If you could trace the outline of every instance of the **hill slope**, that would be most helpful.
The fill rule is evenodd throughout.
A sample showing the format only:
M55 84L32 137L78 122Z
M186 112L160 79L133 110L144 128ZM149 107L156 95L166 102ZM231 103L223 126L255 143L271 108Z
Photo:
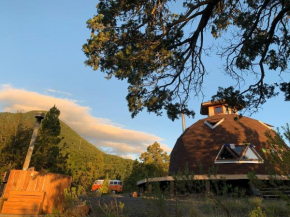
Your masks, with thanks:
M60 138L62 138L59 146L67 148L63 148L63 152L69 154L69 158L68 162L70 170L70 173L74 176L82 176L85 174L87 174L94 169L98 168L94 175L90 174L91 179L104 178L105 174L108 174L109 178L114 179L118 178L121 179L123 178L131 167L133 161L128 159L124 159L120 157L114 155L110 155L105 153L84 139L66 124L60 120L61 126L61 131ZM34 111L24 113L9 113L5 112L0 114L0 149L2 149L9 140L9 139L16 131L18 124L21 123L26 127L32 128L36 120L34 116L36 112Z

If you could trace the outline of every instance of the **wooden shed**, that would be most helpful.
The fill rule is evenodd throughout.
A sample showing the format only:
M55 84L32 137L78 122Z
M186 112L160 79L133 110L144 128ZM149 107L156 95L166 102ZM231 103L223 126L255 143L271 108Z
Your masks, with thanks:
M35 171L11 170L4 192L2 196L2 200L4 201L2 209L0 213L3 214L21 214L30 215L47 214L52 213L52 209L55 208L62 210L63 209L64 195L64 189L70 187L72 180L70 176L60 174L50 173L42 173Z

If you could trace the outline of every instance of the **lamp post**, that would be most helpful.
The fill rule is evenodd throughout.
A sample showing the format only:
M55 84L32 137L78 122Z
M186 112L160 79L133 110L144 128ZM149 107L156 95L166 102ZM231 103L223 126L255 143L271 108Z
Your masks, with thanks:
M29 147L27 153L25 161L23 166L23 170L27 170L29 167L29 166L31 159L32 155L36 140L41 121L44 117L45 116L44 113L39 112L35 114L36 121L33 130L33 132Z

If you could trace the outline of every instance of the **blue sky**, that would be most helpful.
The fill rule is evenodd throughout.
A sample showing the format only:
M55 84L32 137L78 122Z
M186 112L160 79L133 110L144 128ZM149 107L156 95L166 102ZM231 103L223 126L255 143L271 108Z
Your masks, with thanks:
M151 144L156 140L161 143L163 148L170 152L181 133L181 120L171 122L166 115L158 117L154 114L150 114L145 111L139 114L136 118L132 119L127 107L127 103L125 99L127 92L127 83L112 79L108 81L103 73L95 71L83 64L85 57L81 49L90 33L86 26L86 21L96 13L96 5L99 1L87 0L65 0L59 1L53 0L49 1L33 0L11 0L7 1L0 1L0 99L0 111L16 112L18 110L27 111L31 109L48 109L55 104L62 112L61 118L85 138L97 146L110 153L133 158L145 151L147 146ZM194 119L186 119L186 125L189 126L204 116L199 115L201 101L209 101L212 95L216 93L217 87L235 85L233 81L222 73L222 60L213 55L204 59L210 73L206 78L204 89L205 98L193 99L189 102L189 107L195 109L196 115ZM251 117L273 125L277 127L290 123L290 103L282 101L284 97L280 96L275 99L269 100L257 114L253 114ZM267 80L279 79L276 72L267 73ZM209 36L207 44L216 43ZM289 82L289 73L282 78ZM249 77L246 81L251 82L253 78Z

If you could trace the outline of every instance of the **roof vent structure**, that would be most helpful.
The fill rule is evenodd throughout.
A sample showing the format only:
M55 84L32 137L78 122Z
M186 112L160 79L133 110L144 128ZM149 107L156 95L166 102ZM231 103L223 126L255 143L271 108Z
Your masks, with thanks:
M203 115L208 115L208 117L221 114L237 114L237 110L235 108L234 110L228 107L226 102L224 101L211 101L209 102L205 102L201 104L200 114Z
M204 123L209 127L212 129L216 128L216 127L224 121L224 118L216 120L206 120Z

